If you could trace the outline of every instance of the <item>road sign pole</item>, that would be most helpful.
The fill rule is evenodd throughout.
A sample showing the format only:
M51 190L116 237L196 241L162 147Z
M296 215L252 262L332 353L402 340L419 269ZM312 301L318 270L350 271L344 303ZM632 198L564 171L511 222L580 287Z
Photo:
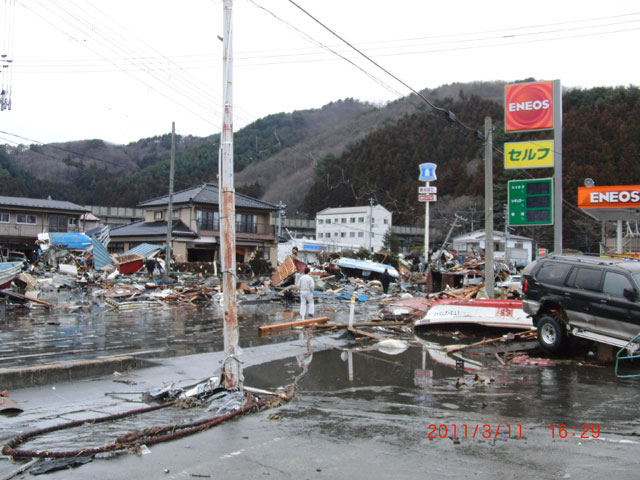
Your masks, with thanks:
M429 206L430 202L426 200L425 205L425 229L424 250L425 266L429 264ZM429 191L430 182L426 182L427 191Z

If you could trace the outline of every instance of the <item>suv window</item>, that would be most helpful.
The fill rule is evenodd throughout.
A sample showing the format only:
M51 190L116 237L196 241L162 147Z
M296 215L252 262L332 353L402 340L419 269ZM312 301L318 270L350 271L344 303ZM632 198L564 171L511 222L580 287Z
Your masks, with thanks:
M623 297L623 290L626 288L633 288L628 278L624 275L618 273L610 272L606 272L603 285L603 292L612 296L619 297Z
M590 268L577 267L572 271L567 283L568 286L583 290L596 291L600 291L602 275L602 271Z
M567 274L571 268L571 265L567 264L552 262L544 262L541 266L536 275L536 280L543 283L547 283L555 285L562 285Z

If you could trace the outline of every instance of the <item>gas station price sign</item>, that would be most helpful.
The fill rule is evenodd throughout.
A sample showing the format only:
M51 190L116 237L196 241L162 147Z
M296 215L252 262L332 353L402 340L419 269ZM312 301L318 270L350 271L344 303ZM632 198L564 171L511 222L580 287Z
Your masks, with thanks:
M545 179L521 180L508 181L508 214L510 226L553 225L553 178L543 178Z

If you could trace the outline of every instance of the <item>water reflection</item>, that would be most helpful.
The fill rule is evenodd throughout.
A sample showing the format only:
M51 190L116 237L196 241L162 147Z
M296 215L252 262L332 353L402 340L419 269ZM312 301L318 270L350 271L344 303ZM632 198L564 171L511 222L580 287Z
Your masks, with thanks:
M223 350L222 309L217 303L204 306L155 307L141 307L120 311L116 311L93 307L84 312L55 311L50 313L42 310L36 310L25 312L7 312L0 320L0 367L26 366L75 359L83 359L125 354L136 354L151 357L168 357ZM285 331L276 336L260 337L258 326L285 321L298 307L264 302L260 304L240 305L238 319L240 331L239 345L243 348L294 339L299 335L293 331ZM329 308L322 314L334 318L338 315Z
M310 402L309 408L286 412L291 416L326 415L337 410L355 412L359 415L378 413L418 416L435 416L453 421L472 418L482 422L525 423L548 429L551 423L572 425L597 424L604 430L628 432L640 427L635 403L628 400L635 397L637 385L628 381L616 379L612 367L567 360L558 361L549 366L501 366L491 355L464 356L464 365L446 355L437 345L415 345L400 355L389 356L377 351L360 351L356 349L317 352L307 374L301 381L298 396ZM274 362L246 370L247 384L268 388L286 384L297 367L292 362Z

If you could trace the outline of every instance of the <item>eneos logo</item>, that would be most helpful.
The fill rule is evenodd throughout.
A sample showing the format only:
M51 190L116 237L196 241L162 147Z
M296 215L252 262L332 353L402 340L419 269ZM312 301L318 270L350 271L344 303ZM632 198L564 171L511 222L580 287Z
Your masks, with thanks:
M505 85L505 131L512 132L528 130L541 130L553 128L553 82L542 82L538 83L532 83Z

